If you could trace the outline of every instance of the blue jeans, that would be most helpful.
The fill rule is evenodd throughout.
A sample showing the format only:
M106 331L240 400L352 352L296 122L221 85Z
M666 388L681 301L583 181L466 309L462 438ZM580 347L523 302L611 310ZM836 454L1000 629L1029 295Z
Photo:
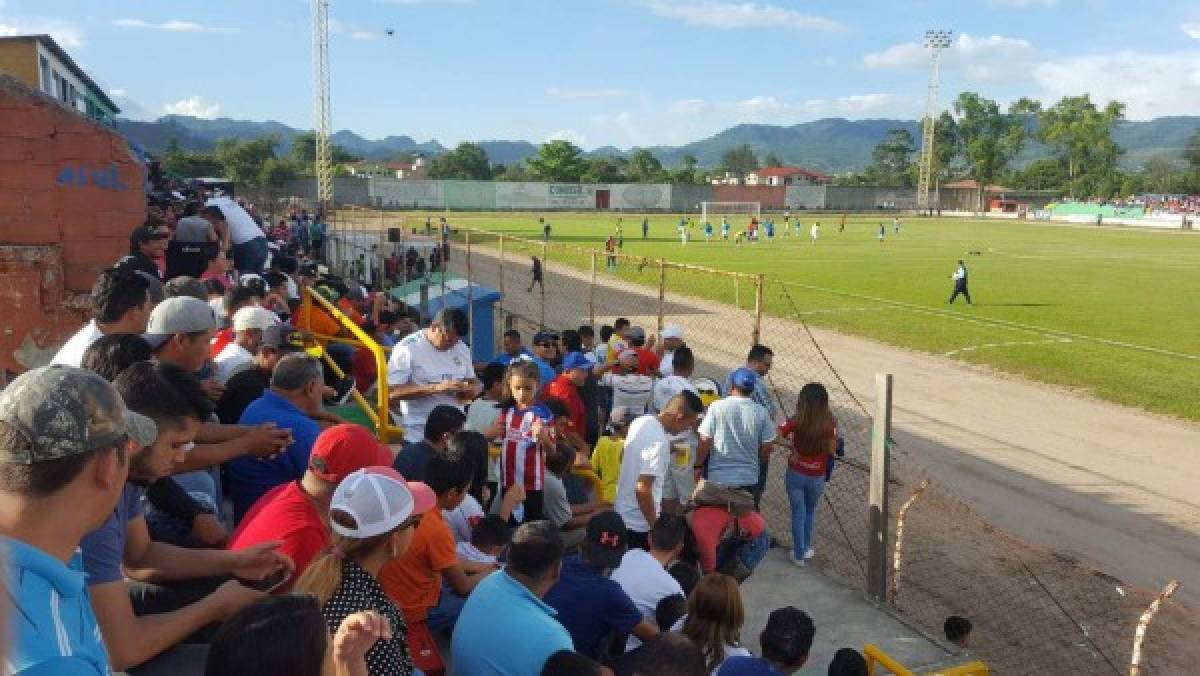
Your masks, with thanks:
M824 478L805 475L788 468L785 483L791 510L791 526L793 541L793 553L796 558L802 558L807 550L811 547L815 530L815 518L817 507L825 486Z
M442 631L451 632L465 604L466 599L457 595L449 585L443 581L439 597L438 605L428 610L426 624L432 632Z
M215 467L207 470L199 470L178 474L172 477L192 498L214 511L218 519L221 519L220 509L222 502L219 474ZM153 539L178 546L189 547L196 546L191 537L192 523L162 512L149 504L144 514L147 525Z
M247 242L233 245L234 264L239 273L248 273L261 274L266 263L268 255L267 241L265 237L257 237Z

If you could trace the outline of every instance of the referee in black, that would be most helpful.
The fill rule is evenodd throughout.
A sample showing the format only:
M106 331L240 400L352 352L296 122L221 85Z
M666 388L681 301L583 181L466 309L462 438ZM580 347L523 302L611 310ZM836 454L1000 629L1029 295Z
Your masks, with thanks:
M972 304L971 298L968 289L968 271L963 260L959 260L957 269L951 277L954 283L953 291L948 301L948 304L953 304L959 294L963 295L968 305Z

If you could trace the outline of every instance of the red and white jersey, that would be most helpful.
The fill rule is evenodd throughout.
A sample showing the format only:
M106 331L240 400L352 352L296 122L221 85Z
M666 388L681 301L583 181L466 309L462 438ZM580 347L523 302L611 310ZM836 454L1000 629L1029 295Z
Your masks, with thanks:
M553 415L544 405L537 404L525 409L508 409L503 412L504 433L501 456L501 481L503 490L514 485L521 485L528 491L544 489L545 461L544 452L539 447L534 430L534 423L540 420L547 430L553 433Z

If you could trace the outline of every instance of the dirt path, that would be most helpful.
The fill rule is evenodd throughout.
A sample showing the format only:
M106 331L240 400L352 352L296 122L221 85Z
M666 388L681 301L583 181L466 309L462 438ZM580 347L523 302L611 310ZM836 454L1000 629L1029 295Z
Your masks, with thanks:
M852 393L870 409L876 372L891 372L895 377L894 436L902 448L990 522L1024 540L1146 589L1158 590L1171 578L1182 580L1178 599L1200 604L1200 426L1168 420L1016 378L991 374L946 358L913 352L816 328L813 335ZM667 293L667 323L681 324L701 364L698 375L718 376L744 359L752 318L726 306ZM824 365L797 353L802 331L791 321L765 318L762 339L777 351L772 377L785 390L784 399L805 381L829 377ZM556 328L587 322L588 273L552 263L547 272L546 321ZM594 296L598 323L622 314L653 328L656 290L601 274L604 289ZM536 320L540 315L540 294L525 292L529 274L512 253L505 264L506 309ZM493 252L477 247L472 258L474 278L498 287L499 265ZM463 273L461 250L451 259L452 269ZM857 434L864 435L867 421L859 418Z

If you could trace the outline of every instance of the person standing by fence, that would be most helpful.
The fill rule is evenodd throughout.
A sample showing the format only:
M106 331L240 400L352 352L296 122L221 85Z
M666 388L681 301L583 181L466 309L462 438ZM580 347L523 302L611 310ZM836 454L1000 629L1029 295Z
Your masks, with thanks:
M695 472L697 482L702 476L725 487L745 490L755 496L756 506L761 493L759 486L776 434L774 422L766 409L752 398L760 377L750 368L743 367L732 372L730 380L730 395L710 405L699 428L699 442L696 455Z
M780 429L780 435L790 441L792 448L788 461L785 482L791 513L792 550L788 555L793 564L802 566L815 554L812 547L817 506L824 490L829 464L837 444L837 424L830 410L828 392L820 383L808 383L800 390L795 414Z
M535 285L541 288L542 294L545 291L544 284L542 263L537 256L532 256L531 274L532 276L530 285L527 291L531 293Z
M968 288L968 271L963 260L959 260L957 269L951 277L954 283L954 288L947 304L953 304L959 294L963 295L968 305L972 304L971 297Z

